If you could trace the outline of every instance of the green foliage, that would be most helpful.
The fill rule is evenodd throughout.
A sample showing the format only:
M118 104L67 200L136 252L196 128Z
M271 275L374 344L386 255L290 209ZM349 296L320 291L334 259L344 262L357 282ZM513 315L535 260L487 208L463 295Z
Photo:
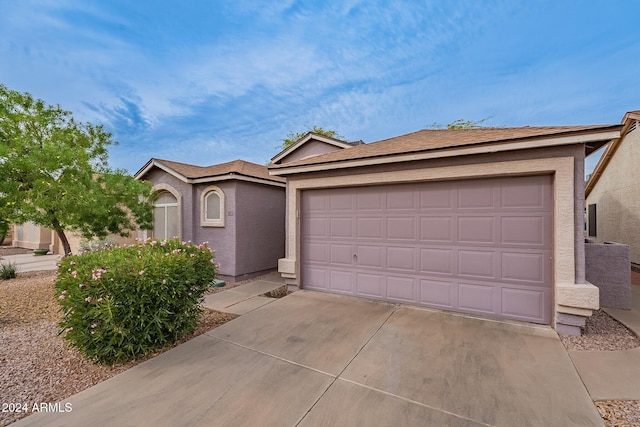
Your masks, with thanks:
M9 228L9 224L7 221L0 219L0 236L5 236L7 233Z
M102 363L112 364L129 360L154 351L175 341L181 335L190 332L196 327L201 311L199 304L216 272L216 267L213 262L213 253L206 244L198 246L176 240L159 241L150 240L126 247L120 247L63 258L60 263L56 285L56 295L64 313L63 319L60 323L64 337L85 355Z
M102 126L76 122L70 112L62 110L59 106L50 106L26 93L15 92L0 84L0 193L0 217L15 223L33 222L56 231L65 247L65 254L70 251L65 231L77 232L86 238L103 237L109 234L125 235L139 226L144 229L152 228L152 207L149 200L152 193L151 184L136 180L123 171L111 170L107 164L108 146L115 143L110 133L105 131Z
M0 279L6 280L16 278L17 276L18 269L16 264L11 262L7 263L0 263Z
M433 124L428 128L433 129L446 129L450 130L463 129L472 129L479 128L483 127L483 123L492 117L487 117L477 121L466 120L462 119L458 119L444 126L440 124L436 123Z
M79 250L80 254L105 250L114 248L116 246L116 242L112 239L108 238L92 240L85 240L81 242Z
M328 130L314 125L314 126L310 128L308 126L306 131L297 133L291 132L288 133L286 138L283 139L283 143L281 148L284 149L292 145L310 132L336 139L343 139L344 137L334 130Z

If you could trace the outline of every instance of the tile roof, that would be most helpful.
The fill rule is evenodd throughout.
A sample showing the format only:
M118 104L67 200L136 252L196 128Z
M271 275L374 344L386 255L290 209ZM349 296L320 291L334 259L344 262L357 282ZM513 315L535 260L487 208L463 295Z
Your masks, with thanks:
M341 150L280 165L270 165L268 169L274 169L360 159L433 150L440 150L457 147L484 144L510 142L518 140L532 140L550 137L572 136L597 131L619 130L620 125L587 125L583 126L554 126L534 127L498 128L450 129L426 129L404 135L362 145L355 146L347 150Z
M160 159L152 159L151 162L159 163L183 176L188 179L193 179L212 178L232 173L249 177L284 183L287 181L283 178L269 175L267 167L262 165L257 164L241 160L236 160L220 164L208 166L199 166L177 162Z

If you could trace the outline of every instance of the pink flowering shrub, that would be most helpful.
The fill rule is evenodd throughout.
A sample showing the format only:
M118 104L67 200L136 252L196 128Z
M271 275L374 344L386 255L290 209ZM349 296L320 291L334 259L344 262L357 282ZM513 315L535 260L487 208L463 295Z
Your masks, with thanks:
M198 246L177 240L158 241L150 240L127 247L120 247L63 258L60 262L56 284L56 296L65 316L60 324L64 338L88 357L107 364L123 362L154 351L173 342L181 335L192 331L197 324L201 311L199 304L216 274L213 253L206 244Z

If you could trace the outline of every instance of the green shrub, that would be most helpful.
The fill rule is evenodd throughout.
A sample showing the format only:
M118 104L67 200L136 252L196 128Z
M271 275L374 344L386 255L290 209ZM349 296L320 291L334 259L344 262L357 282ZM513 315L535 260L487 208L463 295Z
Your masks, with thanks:
M112 239L108 238L92 240L83 240L80 244L79 253L82 254L90 252L94 252L113 248L116 246L116 242Z
M196 327L201 311L199 304L216 273L216 267L213 261L213 253L206 244L198 246L176 240L161 241L151 240L126 247L119 247L61 259L56 285L56 295L65 315L60 323L64 337L85 355L102 363L112 364L129 360L154 351L173 342L182 334L190 332Z
M18 268L16 264L11 262L7 262L9 263L0 263L0 279L6 280L9 279L16 278L17 276Z

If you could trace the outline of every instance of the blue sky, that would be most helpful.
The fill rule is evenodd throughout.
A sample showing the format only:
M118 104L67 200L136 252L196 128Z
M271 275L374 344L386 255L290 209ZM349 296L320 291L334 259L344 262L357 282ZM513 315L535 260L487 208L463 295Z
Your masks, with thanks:
M640 109L640 28L635 8L622 1L450 1L392 1L199 0L176 2L158 1L0 0L0 83L69 109L77 119L103 124L120 144L110 150L110 165L134 173L152 156L206 166L239 158L263 164L273 157L286 134L316 125L338 131L346 140L374 141L457 120L485 120L486 126L563 125L618 123L626 111Z

